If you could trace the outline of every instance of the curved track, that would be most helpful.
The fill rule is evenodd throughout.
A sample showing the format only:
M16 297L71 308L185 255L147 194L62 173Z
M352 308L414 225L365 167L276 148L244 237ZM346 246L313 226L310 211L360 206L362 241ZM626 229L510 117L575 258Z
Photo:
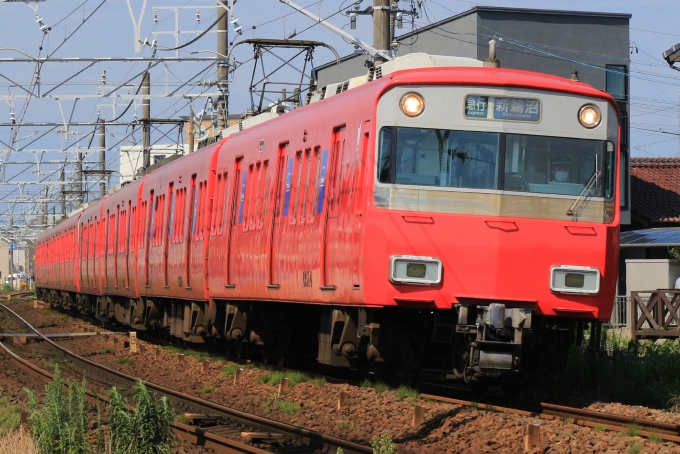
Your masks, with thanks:
M370 447L264 418L228 408L209 401L172 390L146 381L146 386L161 396L165 396L172 400L181 411L198 415L194 418L207 426L197 427L175 422L173 428L179 437L197 445L206 447L222 453L335 453L338 447L346 453L372 453ZM86 371L88 376L104 384L129 387L136 382L137 378L88 360L51 341L5 305L0 304L0 309L38 335L42 341L57 353L67 358L79 369ZM0 342L3 351L19 367L46 380L52 380L52 375L17 355ZM244 443L243 439L249 439L253 444Z

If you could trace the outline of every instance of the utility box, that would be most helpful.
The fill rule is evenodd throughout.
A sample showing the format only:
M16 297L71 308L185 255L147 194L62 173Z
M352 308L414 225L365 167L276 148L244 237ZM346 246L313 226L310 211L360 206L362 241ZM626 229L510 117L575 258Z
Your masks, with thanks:
M680 262L674 259L626 259L626 288L627 296L630 296L631 291L647 291L659 289L670 289L674 288L675 282L680 276Z

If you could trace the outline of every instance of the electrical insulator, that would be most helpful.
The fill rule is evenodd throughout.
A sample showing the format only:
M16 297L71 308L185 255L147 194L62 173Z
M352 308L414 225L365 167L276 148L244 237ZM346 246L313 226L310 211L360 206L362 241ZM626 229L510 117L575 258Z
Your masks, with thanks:
M357 17L356 13L352 13L354 12L350 13L350 23L351 29L356 29Z
M403 26L403 17L402 12L397 12L396 15L396 20L397 28L401 29Z
M15 113L13 109L10 112L10 119L12 124L15 124L16 122Z
M196 12L195 14L197 22L200 24L201 20L200 13L200 9L198 8L196 8Z
M157 8L153 8L154 18L154 22L157 23L158 23L158 13Z
M232 16L231 24L233 25L234 29L235 32L240 35L242 34L242 28L238 23L238 19Z
M101 84L104 85L106 85L106 70L102 70L101 80Z

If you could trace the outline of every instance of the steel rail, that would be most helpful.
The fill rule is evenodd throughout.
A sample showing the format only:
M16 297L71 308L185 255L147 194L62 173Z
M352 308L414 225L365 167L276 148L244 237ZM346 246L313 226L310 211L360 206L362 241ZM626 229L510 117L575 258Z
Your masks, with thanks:
M174 401L180 408L187 409L213 416L217 415L229 421L235 422L231 427L241 427L246 426L262 432L276 432L295 442L297 447L296 452L316 452L320 449L324 452L335 452L339 447L347 454L372 453L371 447L327 435L254 415L186 394L146 381L146 387ZM190 441L194 440L197 444L226 453L255 453L276 452L277 448L273 446L269 452L225 437L218 432L224 432L225 426L198 428L175 422L175 432L181 437ZM59 345L46 337L20 316L2 303L0 308L39 336L43 341L70 358L75 363L80 364L82 368L99 371L98 375L104 375L113 383L135 384L138 378L86 359ZM21 359L0 342L4 350L14 361L22 364L21 368L30 367L33 373L45 377L50 376L49 372L43 371L32 364L25 365L26 360ZM279 449L283 452L291 449L291 445ZM242 429L240 428L236 432L241 433Z
M642 437L657 436L664 440L675 442L680 442L680 425L652 420L589 410L552 404L527 401L521 403L522 408L512 408L493 405L487 405L486 409L491 411L506 412L527 417L536 417L547 420L573 420L574 424L591 428L602 427L611 431L626 432L636 425L639 429ZM442 402L484 409L479 402L470 401L428 394L421 394L421 398Z

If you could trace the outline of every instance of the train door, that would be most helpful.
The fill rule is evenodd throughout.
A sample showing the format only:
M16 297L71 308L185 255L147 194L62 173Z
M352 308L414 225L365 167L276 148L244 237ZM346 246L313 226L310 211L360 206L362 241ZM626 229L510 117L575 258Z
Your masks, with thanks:
M229 222L227 228L227 256L225 261L227 265L226 276L226 288L234 288L233 277L233 268L235 252L235 237L234 232L237 228L239 213L243 206L243 193L241 190L241 173L242 157L236 159L235 163L231 203L229 213Z
M131 201L128 202L127 216L125 241L125 285L126 289L130 289L130 283L129 262L130 246L132 233L133 219L133 212L131 204Z
M279 278L278 273L278 254L280 232L283 216L283 206L282 202L285 187L286 163L286 150L288 143L280 145L278 154L274 190L274 199L269 249L269 285L278 287Z
M148 288L150 283L149 274L149 262L150 256L151 240L153 232L153 223L154 201L154 190L150 191L149 199L147 203L147 210L146 219L148 219L147 229L147 233L144 237L144 241L146 245L145 250L144 269L145 279L145 283Z
M164 244L163 246L164 250L163 255L164 267L164 284L165 288L169 287L168 265L169 251L169 245L174 224L175 197L174 194L174 184L170 183L168 187L168 193L170 199L168 217L167 215L168 221L166 228L164 230Z
M116 205L116 214L114 220L114 226L112 242L113 244L113 251L114 265L113 263L114 271L114 280L113 284L116 289L118 286L118 260L119 242L120 236L119 232L122 227L120 222L121 220L121 214L120 205Z
M326 186L326 211L324 227L323 264L323 284L322 289L336 289L331 274L332 269L335 265L336 259L333 246L340 228L339 221L339 209L342 169L342 163L345 144L345 136L346 128L343 126L334 130L329 166L328 167L329 171Z
M193 231L196 223L198 199L196 179L198 175L194 174L191 178L189 205L189 219L186 237L186 253L185 257L186 271L186 287L191 287L191 263L192 253Z
M370 143L369 121L364 122L364 135L359 130L359 139L364 142L359 144L361 153L359 157L360 163L356 168L357 176L354 186L356 192L353 198L355 204L353 208L350 212L354 223L352 231L351 251L352 265L352 278L354 287L357 288L361 285L361 262L362 258L360 253L361 243L361 236L364 204L366 196L365 183L364 184L369 143Z

